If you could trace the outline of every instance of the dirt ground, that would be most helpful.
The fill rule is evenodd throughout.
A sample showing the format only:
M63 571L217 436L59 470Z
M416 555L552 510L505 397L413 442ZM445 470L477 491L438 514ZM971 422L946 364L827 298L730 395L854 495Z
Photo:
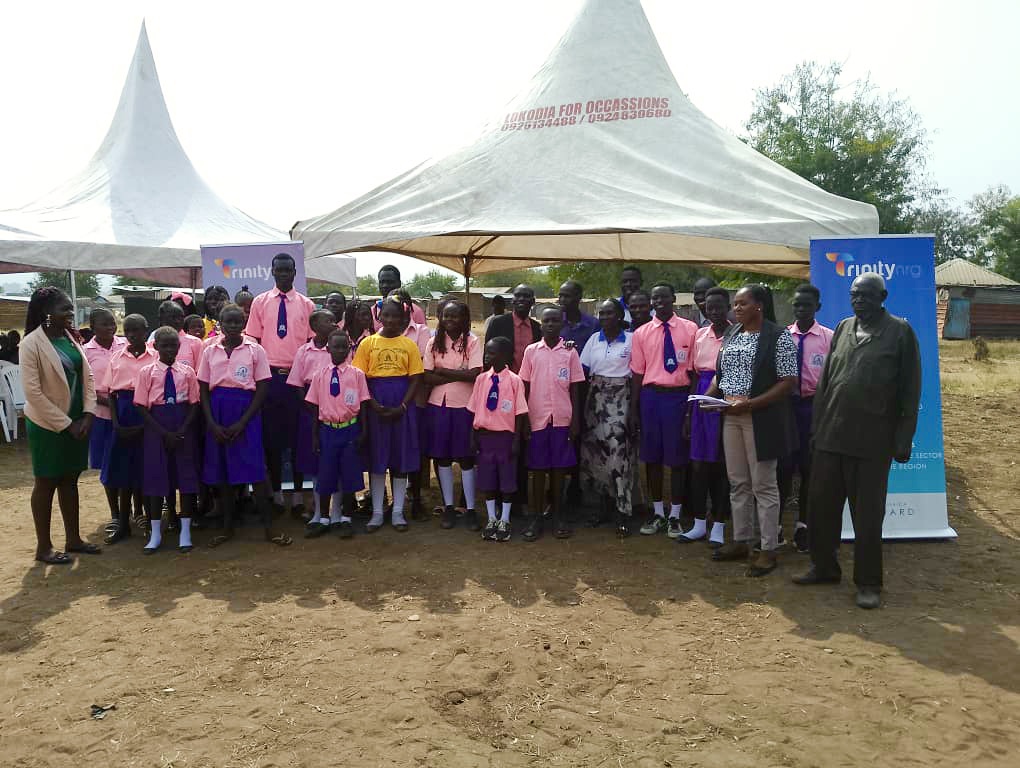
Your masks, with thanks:
M346 542L327 537L280 550L259 541L253 528L226 548L142 557L140 536L66 568L32 565L33 538L28 503L31 479L25 441L0 447L0 495L7 533L0 545L0 765L15 768L83 763L99 766L648 766L1015 766L1020 764L1020 576L1015 513L1020 405L1020 344L993 344L991 363L969 363L970 343L943 346L949 506L958 541L888 544L884 608L866 613L854 607L852 585L804 590L788 581L807 558L785 552L779 571L761 580L746 579L739 565L710 563L706 547L637 536L619 542L608 528L582 530L570 541L486 543L461 528L447 533L428 521L403 536L389 529ZM82 480L83 531L98 542L107 513L95 472ZM92 704L117 706L100 721L89 717Z

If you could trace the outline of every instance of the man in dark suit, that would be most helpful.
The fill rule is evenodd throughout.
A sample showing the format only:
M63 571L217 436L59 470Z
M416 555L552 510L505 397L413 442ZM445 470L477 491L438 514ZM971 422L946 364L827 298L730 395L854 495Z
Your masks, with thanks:
M535 302L535 293L532 287L522 284L513 289L512 313L493 317L485 333L485 343L494 338L502 336L512 340L514 347L514 359L510 366L511 370L517 374L523 359L524 349L541 338L540 324L529 316Z

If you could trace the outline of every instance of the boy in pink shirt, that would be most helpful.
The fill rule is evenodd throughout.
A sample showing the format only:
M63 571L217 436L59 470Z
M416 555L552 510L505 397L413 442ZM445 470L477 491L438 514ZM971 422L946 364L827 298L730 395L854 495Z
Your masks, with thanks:
M517 489L517 466L521 437L525 429L525 417L528 411L524 382L508 367L514 351L513 343L508 337L498 336L485 345L484 358L485 372L476 377L466 410L473 416L472 448L477 455L477 485L485 497L488 521L482 535L483 539L501 542L509 541L511 535L510 526L511 498ZM496 496L502 494L501 517L496 514Z
M641 528L641 534L650 535L668 529L669 538L679 538L683 533L680 523L686 467L689 461L689 442L684 439L682 426L684 422L693 365L694 344L697 327L693 322L676 316L674 312L675 294L672 285L660 283L653 287L651 295L654 318L634 332L631 363L633 392L631 421L636 426L640 422L640 460L646 464L649 495L653 505L654 516ZM668 523L664 512L663 466L671 466L672 500Z
M271 264L275 288L254 297L244 332L258 341L265 351L271 370L266 406L263 416L264 448L275 504L283 506L284 500L281 492L283 453L288 450L294 453L296 431L300 402L292 388L287 385L287 380L298 349L312 337L309 320L316 307L311 300L296 291L293 285L296 274L296 267L293 257L286 253L280 253L273 257ZM296 494L292 494L288 504L293 507Z
M814 395L831 346L834 331L819 324L815 318L821 307L819 288L806 282L796 287L792 301L795 320L788 328L797 347L798 367L798 385L793 396L793 409L799 437L799 449L779 463L780 529L784 507L792 492L793 475L799 471L801 479L798 501L798 518L795 524L794 543L799 553L809 553L807 524L811 458L810 445Z
M195 512L199 487L195 442L193 430L199 399L198 375L191 366L177 361L176 356L181 345L177 329L165 325L155 332L153 345L159 359L140 369L136 382L133 401L144 419L142 489L149 506L150 538L142 553L151 555L159 549L162 540L161 499L175 499L178 490L181 496L179 551L191 552L191 520Z
M315 516L308 525L307 537L314 538L334 528L338 530L340 538L353 537L352 515L355 507L355 492L364 489L364 463L361 458L367 437L365 426L371 396L364 373L349 364L350 338L346 331L334 328L328 338L329 365L316 371L312 378L305 400L310 405L317 427L312 434L313 451L319 458L315 491L319 499ZM330 498L339 493L343 500L342 512L330 506ZM330 509L328 523L321 515L321 509Z
M532 521L524 535L525 541L535 541L542 535L546 479L549 475L552 506L556 538L568 538L573 534L561 507L561 488L564 471L577 464L576 445L582 420L580 386L586 380L576 349L567 348L560 335L563 323L563 312L557 307L548 307L542 312L540 320L542 339L526 348L519 372L520 377L525 383L531 434L528 450L528 465L533 474Z

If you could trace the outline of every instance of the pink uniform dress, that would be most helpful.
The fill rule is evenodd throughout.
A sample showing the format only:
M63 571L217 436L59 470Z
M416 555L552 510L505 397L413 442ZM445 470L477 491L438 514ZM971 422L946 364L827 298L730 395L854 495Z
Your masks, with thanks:
M300 399L303 403L314 375L321 369L332 366L331 357L326 345L317 348L313 339L299 348L287 379L287 384L298 390ZM312 431L315 427L311 414L303 404L297 415L297 428L295 442L294 470L302 475L313 476L318 471L319 459L312 451Z
M97 404L93 424L89 437L90 467L101 471L105 457L108 442L112 437L112 424L109 406ZM83 347L95 380L97 394L108 398L109 392L101 388L111 356L128 343L124 337L114 336L109 350L99 344L96 338L91 339Z

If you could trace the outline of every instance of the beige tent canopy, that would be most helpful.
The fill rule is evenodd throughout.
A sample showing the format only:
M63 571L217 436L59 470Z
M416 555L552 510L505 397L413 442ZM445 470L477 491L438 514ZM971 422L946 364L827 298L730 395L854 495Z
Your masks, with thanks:
M570 261L684 261L787 276L807 275L809 238L876 234L879 220L873 206L831 195L750 148L707 118L684 95L667 65L638 0L589 0L528 87L473 143L448 156L422 164L334 212L296 223L290 235L305 242L307 256L368 251L388 251L413 256L469 276L505 269Z

